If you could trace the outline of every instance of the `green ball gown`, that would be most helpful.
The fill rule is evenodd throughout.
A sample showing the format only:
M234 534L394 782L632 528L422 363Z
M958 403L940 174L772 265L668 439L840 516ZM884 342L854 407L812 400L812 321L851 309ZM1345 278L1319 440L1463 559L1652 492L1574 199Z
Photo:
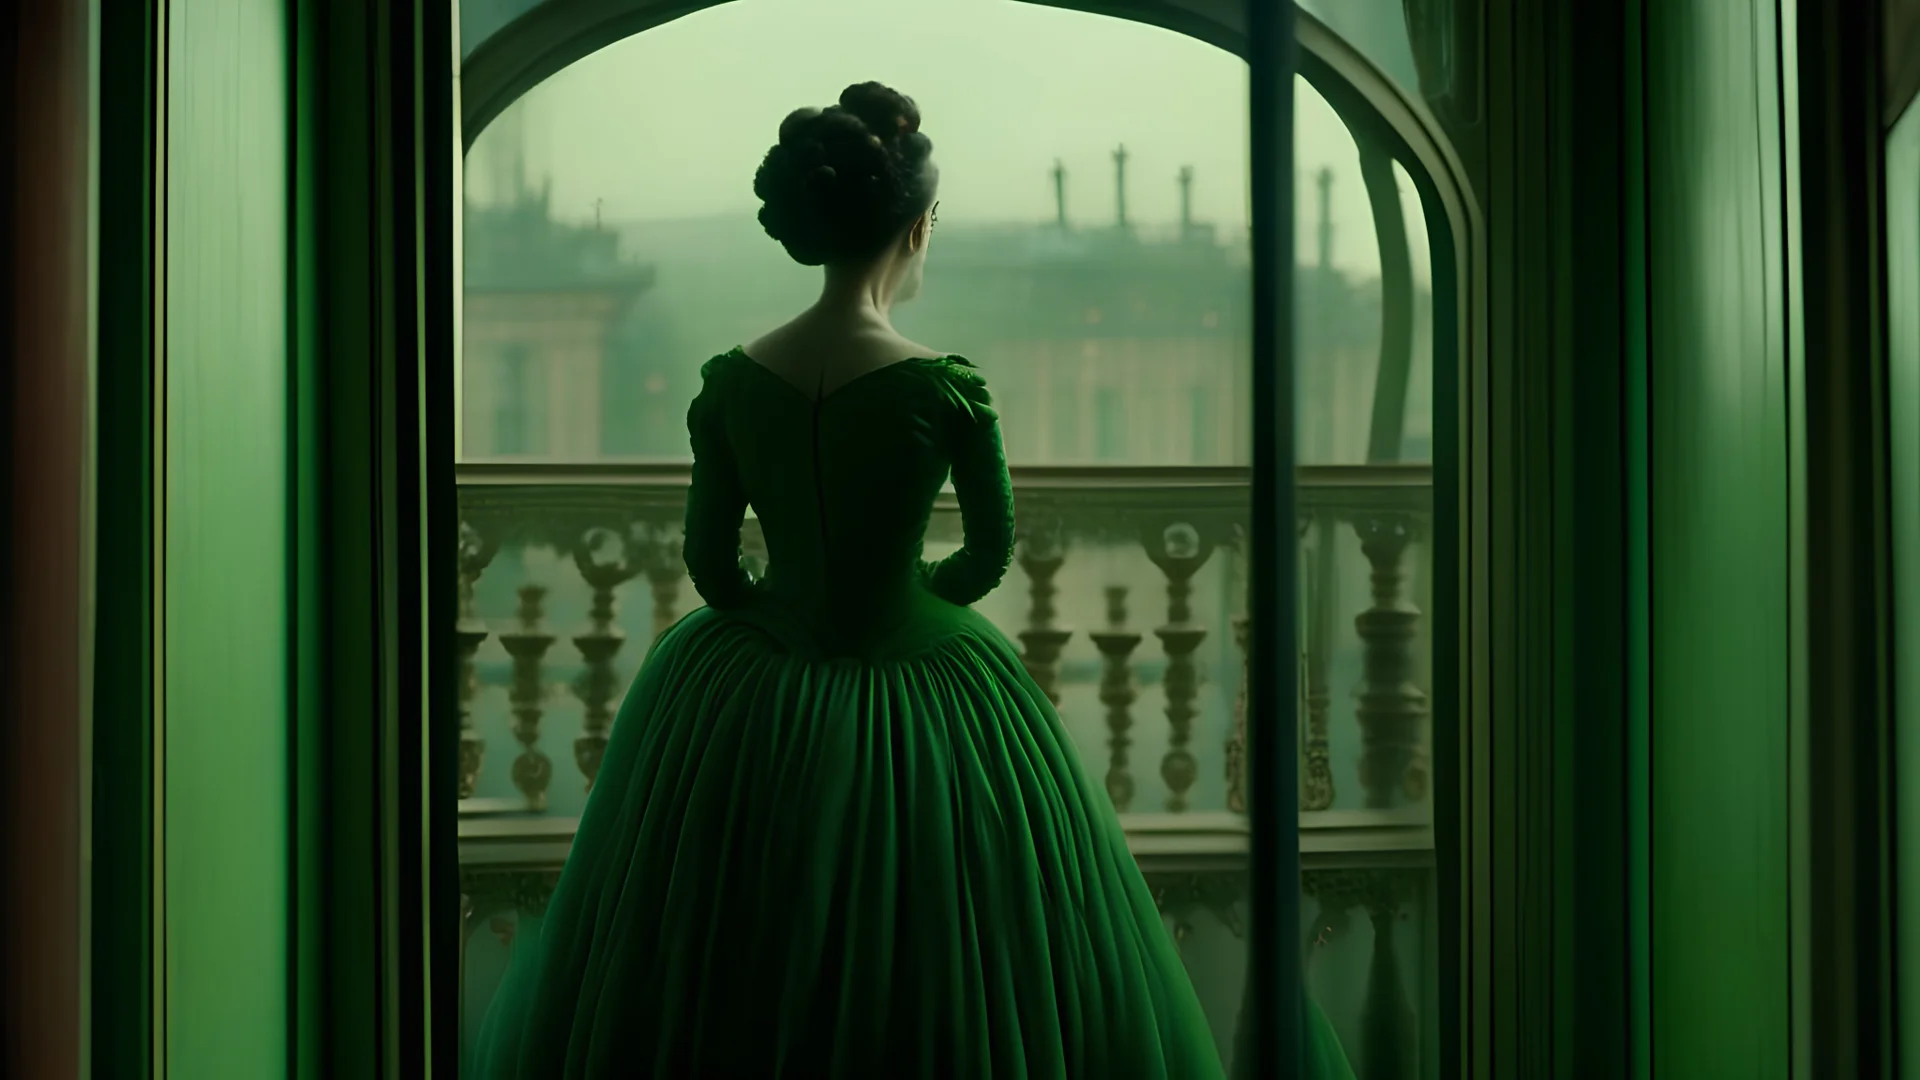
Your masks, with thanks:
M709 361L688 419L695 458L683 545L692 583L707 602L658 638L622 705L566 866L539 927L522 934L473 1050L483 1080L719 1077L1208 1080L1224 1076L1214 1037L1104 791L1088 781L1059 717L1003 633L969 607L1001 582L1014 550L1013 500L999 429L984 379L961 357L908 360L869 372L817 400L736 349ZM920 555L931 508L950 473L963 517L964 547L934 564ZM740 565L740 531L750 503L762 527L771 564L758 581ZM1310 1010L1312 1052L1337 1065L1326 1080L1351 1077L1323 1019Z

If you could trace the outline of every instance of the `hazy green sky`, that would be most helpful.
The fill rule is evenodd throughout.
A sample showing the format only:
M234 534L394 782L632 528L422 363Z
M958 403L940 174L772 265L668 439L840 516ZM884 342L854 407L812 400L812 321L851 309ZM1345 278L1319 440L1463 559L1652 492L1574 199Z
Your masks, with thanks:
M1075 222L1094 226L1114 219L1114 147L1127 146L1129 216L1146 224L1178 221L1178 168L1193 166L1195 215L1227 229L1244 228L1247 210L1246 66L1238 58L1191 38L1136 23L1003 0L742 0L706 10L611 46L567 69L521 101L480 137L468 159L468 196L483 203L495 197L514 144L522 146L531 182L550 176L558 216L590 221L597 205L610 222L752 211L751 174L787 111L828 103L850 82L876 78L916 97L942 171L941 220L991 222L1052 220L1054 208L1050 171L1057 157L1068 169L1068 212ZM1333 169L1334 262L1363 277L1377 274L1377 251L1352 140L1336 115L1301 82L1296 119L1303 262L1313 251L1312 172ZM1426 279L1425 239L1415 195L1403 178L1402 201L1414 233L1416 276Z

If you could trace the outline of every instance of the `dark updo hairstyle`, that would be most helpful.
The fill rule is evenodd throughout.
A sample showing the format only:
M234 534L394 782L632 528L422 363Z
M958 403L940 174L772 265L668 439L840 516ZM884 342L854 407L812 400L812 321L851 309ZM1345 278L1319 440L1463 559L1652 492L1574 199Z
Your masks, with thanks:
M780 124L779 141L767 153L754 178L754 192L764 202L757 219L799 264L811 266L860 260L876 256L932 204L938 173L931 160L932 142L919 131L920 113L911 98L874 81L848 86L834 107L797 109Z

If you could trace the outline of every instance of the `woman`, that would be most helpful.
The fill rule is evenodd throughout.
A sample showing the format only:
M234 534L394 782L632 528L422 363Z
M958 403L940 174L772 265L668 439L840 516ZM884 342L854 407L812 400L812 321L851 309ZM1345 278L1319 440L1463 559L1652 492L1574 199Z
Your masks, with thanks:
M997 421L984 380L968 361L909 341L891 327L888 309L918 292L933 219L937 172L913 101L874 82L849 87L836 106L790 114L754 179L762 225L801 264L826 267L820 301L777 331L709 361L688 419L695 461L685 520L685 562L706 606L660 637L626 698L566 867L538 933L524 935L476 1050L483 1077L960 1077L1217 1078L1223 1074L1213 1036L1103 791L1088 782L1058 716L1002 632L968 607L999 584L1014 551L1013 501ZM931 505L950 474L963 512L964 547L934 564L920 558ZM741 566L740 533L747 506L755 507L771 559L759 581Z

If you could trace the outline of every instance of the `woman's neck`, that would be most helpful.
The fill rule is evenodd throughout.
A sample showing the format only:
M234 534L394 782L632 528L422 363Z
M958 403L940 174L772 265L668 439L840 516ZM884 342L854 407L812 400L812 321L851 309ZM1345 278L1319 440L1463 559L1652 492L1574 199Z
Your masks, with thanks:
M856 323L876 322L890 326L890 312L896 290L891 258L884 257L871 264L859 266L827 267L822 291L814 306L815 311L823 315Z

